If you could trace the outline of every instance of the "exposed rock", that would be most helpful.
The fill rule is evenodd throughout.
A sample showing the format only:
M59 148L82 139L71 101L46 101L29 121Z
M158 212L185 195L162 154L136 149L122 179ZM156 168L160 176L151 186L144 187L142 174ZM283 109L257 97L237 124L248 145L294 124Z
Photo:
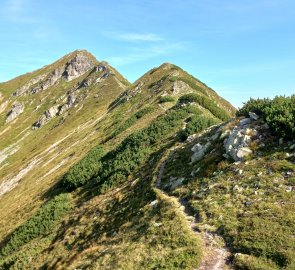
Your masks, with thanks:
M33 78L25 84L16 90L13 94L13 96L20 96L28 92L31 87L32 86L42 81L47 75L48 74L42 74L38 76L34 78Z
M170 183L169 185L171 190L172 190L180 186L181 184L182 186L182 184L185 179L186 178L181 177L183 178L179 178L171 177L170 179Z
M242 125L247 125L251 123L251 118L245 118L241 120L240 121L239 125L244 126Z
M158 204L158 200L155 200L151 202L150 205L150 206L154 206Z
M219 137L219 133L216 133L212 135L210 139L214 141Z
M208 142L204 145L200 145L202 144L198 143L191 148L193 149L191 149L194 153L191 157L191 162L200 161L198 160L202 159L205 154L205 153L210 146L211 145L210 142Z
M44 125L45 124L59 113L59 105L56 105L50 108L40 117L36 123L34 123L33 128L33 129L37 129Z
M189 85L184 82L180 80L178 80L174 82L172 88L172 95L186 94L194 92L193 91L193 90Z
M12 108L7 115L6 123L10 122L20 115L24 110L24 105L18 102L17 102L13 104Z
M83 52L79 52L76 56L67 63L63 77L68 81L70 81L84 74L92 68L94 67L94 63L93 60L88 57Z
M256 113L252 112L249 112L249 114L250 118L254 120L258 120L259 118L259 117Z
M252 119L248 118L246 118L241 120L239 124L230 132L230 136L225 140L224 144L226 152L226 154L232 157L235 161L239 161L243 160L252 153L252 150L248 147L251 142L252 142L252 138L257 136L258 132L254 129L248 127L246 123L250 123Z
M295 144L294 144L290 146L290 150L294 150L295 148Z
M45 90L54 85L61 77L64 72L64 67L60 67L60 68L54 70L46 81L37 89L32 90L32 93L36 93L40 91L41 90Z
M191 134L193 135L189 135L187 139L188 142L193 142L197 136L197 134Z
M230 130L226 130L220 135L220 139L222 139L227 138L230 134Z
M284 141L283 137L282 139L281 137L279 140L279 145L282 145Z

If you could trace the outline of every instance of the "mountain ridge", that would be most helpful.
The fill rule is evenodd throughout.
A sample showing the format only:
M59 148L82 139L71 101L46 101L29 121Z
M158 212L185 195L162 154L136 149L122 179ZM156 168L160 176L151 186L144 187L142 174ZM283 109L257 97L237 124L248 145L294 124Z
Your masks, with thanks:
M288 202L292 202L291 190L294 169L293 156L285 151L295 149L291 141L280 140L272 133L281 123L269 122L272 106L279 112L282 104L284 108L291 108L293 99L251 102L235 117L236 109L209 87L173 64L166 63L150 70L131 84L115 69L105 62L98 61L86 51L78 50L66 55L48 66L0 85L0 209L0 254L0 269L78 269L201 269L208 270L222 265L225 269L276 269L283 266L292 267L290 242L284 233L277 232L287 252L281 252L271 237L268 243L271 249L258 241L268 241L261 230L250 226L251 222L264 222L265 226L276 225L280 211L286 214L281 226L286 231L290 213L288 207L270 208L276 220L270 221L263 211L255 208L260 201L264 208L269 206L260 195L275 203L273 194L278 194ZM264 163L271 168L272 173L258 168L253 165ZM261 180L259 189L250 182L251 178ZM273 178L282 175L273 186L265 177ZM253 245L247 244L248 231ZM252 219L252 214L257 212L259 216ZM270 146L274 148L272 153L268 152Z

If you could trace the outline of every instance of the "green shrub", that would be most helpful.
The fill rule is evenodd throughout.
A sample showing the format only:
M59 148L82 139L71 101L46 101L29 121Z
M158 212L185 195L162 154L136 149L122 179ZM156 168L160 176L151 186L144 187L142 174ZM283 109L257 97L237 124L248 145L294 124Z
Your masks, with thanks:
M230 115L223 109L219 108L216 103L212 100L205 96L202 96L198 94L194 93L189 93L191 94L187 94L180 97L178 101L179 101L179 105L193 103L197 103L208 110L216 117L222 120L222 121L226 121L230 119Z
M150 106L147 106L137 112L131 116L120 126L112 133L111 138L113 138L117 136L121 133L126 130L130 127L135 124L137 120L150 113L154 110L154 107Z
M188 122L186 128L180 134L180 138L182 141L186 140L189 135L194 134L200 132L205 129L213 125L218 123L218 121L216 119L202 115L194 115L188 119Z
M168 96L162 96L159 101L159 103L174 102L175 100L172 96L166 95Z
M111 187L115 186L118 182L122 182L124 180L140 166L146 162L153 151L153 146L157 146L157 144L181 128L184 119L188 117L190 114L184 106L183 108L171 109L164 115L158 118L148 127L142 130L136 132L130 135L114 150L109 153L104 157L101 169L97 178L100 187L100 191L104 191Z
M295 95L290 97L278 96L271 100L269 99L250 99L237 113L238 116L244 116L248 117L249 112L254 112L262 116L262 117L268 124L273 132L279 136L287 138L294 138L295 134Z
M250 99L248 102L244 103L243 107L239 109L236 113L237 116L243 116L247 117L249 116L248 112L253 112L259 115L262 115L263 110L267 104L268 105L270 102L270 100L268 99L256 99L250 98Z
M56 222L62 218L70 209L69 194L60 194L47 202L28 220L14 231L1 251L1 256L5 256L9 255L13 252L18 250L20 247L29 242L33 239L42 235L49 232Z
M70 169L63 177L61 182L64 187L68 190L73 190L83 185L92 178L96 176L96 174L99 170L101 167L101 158L103 157L104 153L102 146L98 146L93 149L80 161L71 168Z

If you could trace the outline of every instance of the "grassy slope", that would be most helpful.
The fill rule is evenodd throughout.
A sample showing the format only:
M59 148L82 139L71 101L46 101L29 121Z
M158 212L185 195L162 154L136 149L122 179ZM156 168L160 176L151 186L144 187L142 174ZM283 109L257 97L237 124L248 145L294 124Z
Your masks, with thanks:
M143 165L141 173L132 175L128 182L119 189L94 198L82 189L73 193L74 210L45 237L38 238L21 248L21 252L12 256L23 267L31 266L73 269L80 265L92 265L93 269L101 267L113 269L130 269L134 268L149 269L177 269L181 268L188 269L199 264L201 253L199 239L190 231L181 213L174 204L153 190L153 174L157 174L158 162L170 139L165 144L159 145L154 162ZM175 80L170 79L176 75L184 78L188 75L178 68L176 73L169 75L176 68L168 64L168 70L165 65L152 72L149 72L133 85L129 87L129 93L134 91L139 81L143 83L142 92L108 112L108 106L123 89L113 89L114 82L92 89L81 110L75 113L79 108L73 108L65 120L61 122L61 117L57 117L24 140L23 147L20 151L9 158L10 165L2 169L1 173L3 177L13 170L17 170L21 164L28 162L38 154L45 156L44 150L54 143L79 127L71 136L64 141L43 159L41 165L30 172L15 189L1 199L0 206L4 209L9 205L11 212L0 212L1 226L0 235L4 237L34 213L42 202L55 192L46 192L59 180L61 175L66 172L70 165L78 161L93 146L104 142L104 147L107 151L111 150L123 140L126 136L134 131L147 126L158 116L176 103L158 104L160 97L163 93L172 94L172 85ZM140 109L147 105L152 106L155 110L137 121L126 130L110 140L108 138L123 122ZM66 159L68 162L46 177L46 173ZM33 117L29 113L21 115L17 121L23 124L28 117ZM58 91L63 92L62 87L53 88L52 92L58 96ZM154 208L149 203L157 198L159 202ZM13 133L6 133L5 138L15 138ZM205 115L213 116L208 110L201 108ZM17 87L18 82L9 82L11 87ZM123 84L128 84L118 75L119 79ZM9 131L18 134L24 127L16 131ZM72 146L79 140L85 142ZM30 124L36 120L36 115L34 119L30 120ZM198 93L207 91L207 87ZM101 120L96 120L107 113ZM158 86L159 81L166 76ZM91 185L88 190L94 190ZM42 106L40 112L45 111ZM64 89L70 86L65 84ZM228 107L229 112L233 107ZM158 228L157 223L162 223ZM2 145L8 145L7 141Z
M200 231L210 231L222 235L232 252L241 254L236 256L234 260L235 266L239 269L294 269L295 262L293 255L295 251L294 232L295 228L294 203L294 193L287 188L294 185L295 157L289 155L289 144L278 145L278 139L270 136L264 143L268 146L258 148L257 144L252 146L255 151L254 157L242 163L233 163L226 161L223 157L223 140L217 139L208 151L209 153L200 161L190 165L191 147L198 142L204 143L207 138L215 134L216 128L212 131L202 136L192 143L186 144L184 148L180 148L173 154L174 160L169 160L165 168L162 186L169 182L170 177L185 178L184 185L174 190L166 190L169 194L186 200L191 210L196 216L198 220L197 226ZM193 177L190 173L199 170Z

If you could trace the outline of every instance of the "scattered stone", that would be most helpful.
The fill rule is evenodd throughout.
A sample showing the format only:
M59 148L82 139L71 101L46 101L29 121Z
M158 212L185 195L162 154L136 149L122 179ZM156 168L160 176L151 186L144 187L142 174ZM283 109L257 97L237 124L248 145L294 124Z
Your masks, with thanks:
M238 169L238 174L241 175L243 174L243 170L241 168L239 171Z
M227 159L229 159L231 157L227 154L225 152L222 156Z
M251 123L251 118L245 118L241 120L240 121L239 125L242 126L247 125Z
M154 225L155 227L159 227L162 226L162 223L158 222L160 223L155 222Z
M226 130L220 135L220 139L222 139L227 138L230 134L230 130Z
M239 185L236 185L233 187L233 191L242 192L243 190L243 188L238 186Z
M155 200L151 202L150 205L150 206L154 206L158 204L158 200Z
M241 160L244 160L244 158L250 155L251 153L252 155L252 150L248 147L243 147L239 149L238 150L236 154L236 157Z
M7 115L6 123L7 123L12 121L22 113L23 113L25 107L24 106L22 103L17 102L12 105L12 108Z
M180 177L182 178L171 177L170 179L170 183L169 185L171 190L172 190L180 186L181 184L182 186L182 184L185 179L186 178Z
M187 141L189 142L193 142L197 136L197 134L193 134L189 136L188 135Z
M191 161L192 163L198 161L202 159L202 158L205 154L205 153L210 146L211 144L212 143L208 142L204 145L200 145L202 144L198 143L191 148L193 149L191 149L194 153L191 157Z
M259 117L256 113L252 112L249 112L249 114L250 118L254 120L258 120L259 118Z
M295 148L295 144L294 144L290 146L290 150L294 150Z
M219 133L214 133L216 134L212 135L210 139L214 141L219 137Z

